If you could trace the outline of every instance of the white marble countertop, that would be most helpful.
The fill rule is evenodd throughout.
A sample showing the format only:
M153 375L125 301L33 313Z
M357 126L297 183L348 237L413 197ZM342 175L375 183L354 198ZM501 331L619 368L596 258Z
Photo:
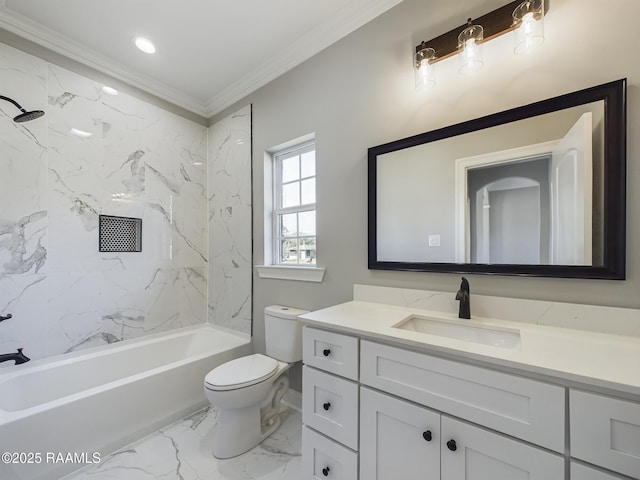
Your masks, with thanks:
M463 360L478 360L490 364L552 377L569 383L616 391L640 400L640 338L524 323L505 320L472 317L468 323L520 330L521 349L511 349L487 345L392 327L412 315L433 316L453 320L457 320L457 315L414 308L361 301L352 301L342 304L305 314L300 317L305 324L353 334L371 339L379 339L423 350L427 353L438 353L455 356Z

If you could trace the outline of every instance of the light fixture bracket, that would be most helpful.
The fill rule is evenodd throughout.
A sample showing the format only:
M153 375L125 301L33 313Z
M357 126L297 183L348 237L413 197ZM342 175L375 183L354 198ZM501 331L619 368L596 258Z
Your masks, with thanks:
M484 33L483 43L509 32L514 29L513 18L513 13L516 8L523 3L523 0L516 0L477 18L473 19L472 23L483 27ZM415 47L416 54L426 48L432 48L435 52L434 58L430 59L429 63L433 64L457 54L459 47L458 42L458 38L461 32L469 27L471 20L439 36L427 41L423 41ZM548 0L540 0L544 3L543 14L546 15L548 8Z

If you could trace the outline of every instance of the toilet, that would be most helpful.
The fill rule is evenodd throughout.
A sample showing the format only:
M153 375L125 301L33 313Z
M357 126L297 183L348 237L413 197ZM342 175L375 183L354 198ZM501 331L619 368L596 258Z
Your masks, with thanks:
M266 355L254 354L229 361L213 369L205 376L204 387L206 397L218 410L217 426L214 443L213 456L222 459L237 456L253 448L278 429L281 422L279 414L281 400L289 386L287 371L293 363L302 360L302 326L297 317L308 311L277 305L264 308Z

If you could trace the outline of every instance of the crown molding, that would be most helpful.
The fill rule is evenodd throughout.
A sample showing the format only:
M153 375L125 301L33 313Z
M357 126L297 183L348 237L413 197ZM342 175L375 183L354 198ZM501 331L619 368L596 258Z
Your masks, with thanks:
M224 90L212 96L204 103L193 97L143 74L133 72L104 55L97 52L8 8L5 0L0 0L0 27L12 33L66 57L201 116L210 118L300 64L404 0L362 0L367 3L351 2L329 21L319 25L292 44L267 60Z
M95 51L6 7L6 3L3 0L0 4L0 28L26 39L50 50L96 70L194 113L201 116L206 116L206 111L202 102L190 96L152 78L129 70L106 56Z
M373 0L363 7L361 2L352 2L329 21L317 26L288 47L261 64L248 74L239 79L227 88L210 98L205 105L207 117L212 117L310 58L403 1L404 0Z

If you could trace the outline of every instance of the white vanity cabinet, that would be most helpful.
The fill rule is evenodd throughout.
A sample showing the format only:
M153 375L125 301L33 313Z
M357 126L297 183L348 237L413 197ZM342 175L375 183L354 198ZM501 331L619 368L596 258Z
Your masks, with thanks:
M362 340L361 345L361 383L431 408L563 454L565 446L565 391L563 387L495 371L400 348Z
M563 456L464 421L471 419L478 423L513 431L510 421L530 424L522 430L527 437L538 438L538 429L551 428L551 432L544 441L552 445L558 440L564 443L564 389L553 385L523 382L520 378L367 341L361 341L361 383L385 390L381 392L361 386L360 403L360 478L370 480L392 480L398 478L405 480L463 480L471 478L497 480L564 480L564 460ZM545 412L560 424L552 425L546 421ZM422 403L417 406L405 398ZM406 399L397 398L385 392L401 396ZM438 406L436 410L421 405ZM454 413L458 419L442 412ZM543 427L534 424L542 421Z
M570 394L570 420L571 442L571 457L626 475L636 479L640 479L640 403L633 402L592 393L571 389Z
M588 384L578 384L561 374L541 377L516 368L493 368L488 361L479 366L468 356L452 353L445 358L427 353L428 348L408 347L391 338L363 333L361 337L335 332L333 326L313 325L304 328L303 407L303 479L400 480L640 480L640 401L613 388L591 391Z
M302 479L307 480L323 479L336 480L356 480L358 476L358 425L359 391L358 379L359 341L356 337L305 327L303 333L303 388L302 395L303 421L302 452Z

